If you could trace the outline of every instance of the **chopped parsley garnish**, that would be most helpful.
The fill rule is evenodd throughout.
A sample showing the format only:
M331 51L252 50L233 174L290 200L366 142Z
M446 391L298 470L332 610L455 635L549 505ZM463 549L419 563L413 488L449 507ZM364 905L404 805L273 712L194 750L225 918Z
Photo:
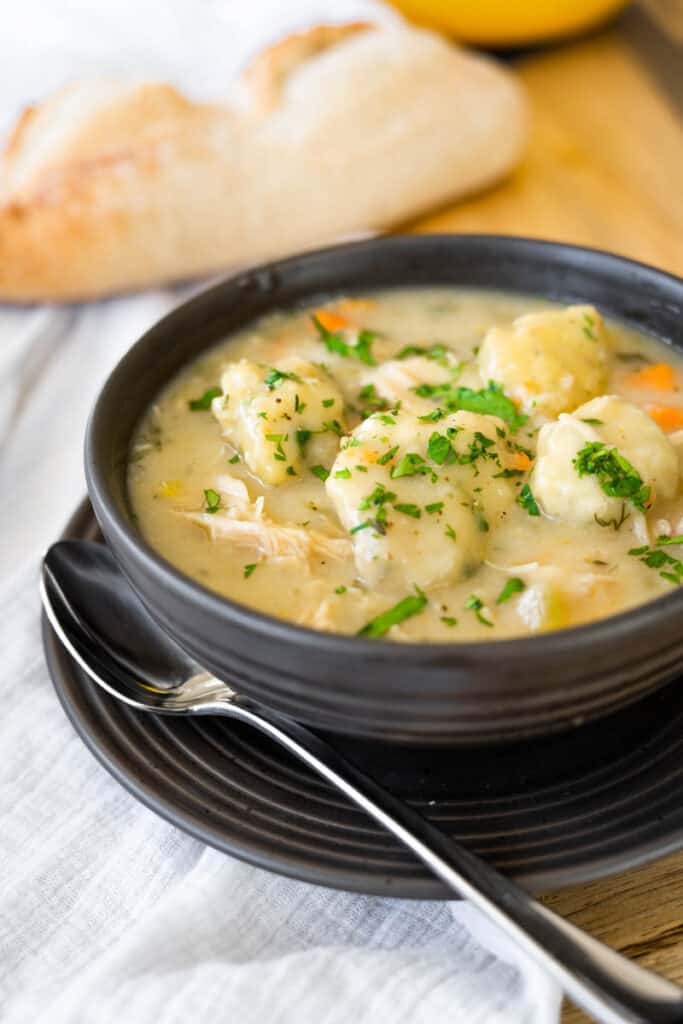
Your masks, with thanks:
M406 476L411 476L421 474L431 474L432 472L426 464L425 459L417 453L408 453L401 458L396 466L392 467L391 474L392 479L397 479Z
M494 474L494 479L500 478L507 479L516 477L523 476L525 471L517 469L504 469L498 473Z
M501 604L509 600L514 594L522 592L525 588L524 582L518 578L512 577L506 582L496 600L496 604Z
M485 607L483 601L475 595L472 595L466 600L464 605L465 609L474 611L476 618L481 624L489 627L493 627L493 622L486 618L482 610Z
M348 468L344 468L335 472L335 479L351 479L351 473Z
M191 400L187 403L191 411L205 411L210 409L213 399L222 395L222 389L219 387L211 387L204 392L200 398Z
M305 448L312 435L312 431L303 429L296 430L296 441L302 455L302 457L305 453Z
M417 519L421 518L421 509L416 504L408 504L398 503L391 506L397 511L413 518Z
M364 521L350 529L349 533L352 535L364 529L372 527L373 524L369 521Z
M379 482L374 489L369 495L362 499L358 507L360 511L364 511L374 506L380 506L388 502L392 502L397 498L397 494L388 490Z
M377 461L379 465L385 465L395 456L399 449L398 444L388 450L381 456L379 457Z
M341 586L336 587L334 593L335 591L335 594L341 595L347 592L347 587L343 585L339 585Z
M276 447L273 458L278 461L286 461L286 455L282 446L282 441L287 440L288 435L272 433L273 434L266 434L264 439L276 445Z
M678 545L683 544L683 533L678 535L669 537L664 535L661 535L658 537L656 542L657 546Z
M360 464L356 464L355 469L360 472L367 473L368 471L368 467L364 465Z
M240 459L240 455L236 453L229 459L229 463L234 465L235 464L239 463Z
M455 531L451 525L447 523L445 531L445 535L454 542L458 539Z
M289 464L286 471L287 475L291 476L295 476L297 475L295 470L293 466Z
M411 595L401 600L395 605L369 622L356 635L373 639L382 637L395 625L399 624L408 618L422 611L427 604L427 597L419 587L415 586L415 595Z
M344 434L344 431L340 423L336 419L331 421L323 421L323 429L330 432L334 433L341 438Z
M359 400L361 404L361 413L365 419L374 412L385 412L389 407L389 402L377 394L376 389L374 384L367 384L359 391Z
M449 366L449 356L453 354L443 343L437 342L430 346L410 345L405 346L395 357L399 360L403 360L415 356L421 356L434 361L444 366Z
M660 548L649 549L647 545L628 550L629 555L636 557L648 567L658 570L661 577L676 585L683 585L683 563Z
M273 368L272 367L263 379L263 382L269 390L273 390L277 387L281 385L284 380L290 380L300 383L301 379L298 375Z
M213 489L204 489L205 507L205 511L210 514L214 514L218 512L221 506L221 498L219 493Z
M651 490L649 486L645 486L638 472L632 464L614 448L607 448L603 442L587 442L572 461L578 476L595 475L601 488L608 496L628 498L640 512L647 510Z
M330 352L336 353L344 357L354 357L365 364L371 366L377 365L372 353L372 344L378 335L374 331L364 330L359 330L355 344L347 342L340 332L329 331L314 314L312 319L322 341Z
M429 437L427 453L430 459L438 465L449 464L456 461L457 457L456 453L453 449L451 442L446 435L435 432Z
M467 453L458 456L459 463L464 464L470 464L474 467L475 475L478 475L478 470L476 464L479 459L483 461L491 459L501 464L495 446L495 442L479 431L475 431L474 438L470 443Z
M434 514L440 512L444 506L444 502L440 501L426 505L425 509L428 514Z
M582 319L582 329L585 336L589 339L594 341L598 340L594 332L595 322L595 318L590 314L584 312Z
M257 563L251 563L244 566L243 574L245 579L249 578L252 574L257 566Z
M440 408L436 408L432 412L418 417L418 420L422 422L438 422L448 414Z
M367 365L373 366L377 365L371 350L372 345L377 336L377 333L369 330L361 330L358 335L356 346L352 346L352 353L362 362Z
M514 403L504 393L502 386L490 380L488 386L480 390L476 390L466 387L455 387L450 383L434 385L422 384L412 390L420 397L433 398L443 404L449 412L461 410L496 416L508 423L513 431L527 423L528 417L519 413Z
M300 400L298 393L295 396L295 412L301 413L305 410L306 404Z
M616 533L628 518L630 518L630 514L627 510L625 502L622 502L619 518L614 517L610 519L604 519L595 514L594 517L596 523L602 527L612 527Z
M449 627L453 627L457 626L458 622L456 618L449 616L441 616L440 621Z
M378 413L374 415L376 415L379 420L383 423L387 425L394 425L396 422L395 418L387 414Z
M528 483L526 483L519 494L515 499L518 504L527 511L530 516L539 516L540 514L539 508L530 487Z
M604 425L604 421L596 418L582 418L581 421L587 424L592 425L600 426Z
M353 533L367 526L374 528L375 532L380 535L385 535L388 524L386 508L384 507L387 503L395 501L397 497L396 493L388 490L379 482L371 493L362 499L358 507L359 511L366 511L374 507L374 517L349 532Z
M330 399L326 399L322 400L322 406L326 408L330 407L334 404L335 400L334 398L328 398Z
M329 476L329 472L324 466L320 465L315 466L311 467L311 473L323 482L327 480Z

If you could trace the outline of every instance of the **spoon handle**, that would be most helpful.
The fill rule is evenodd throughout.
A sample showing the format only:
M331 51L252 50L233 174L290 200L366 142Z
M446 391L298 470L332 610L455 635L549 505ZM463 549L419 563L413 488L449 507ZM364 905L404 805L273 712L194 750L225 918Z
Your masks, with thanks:
M683 989L628 960L534 900L528 893L451 839L404 802L396 798L344 759L335 749L302 726L244 697L227 695L196 707L196 711L226 714L250 724L279 743L357 804L408 848L455 893L470 900L555 978L572 1000L601 1024L683 1024Z

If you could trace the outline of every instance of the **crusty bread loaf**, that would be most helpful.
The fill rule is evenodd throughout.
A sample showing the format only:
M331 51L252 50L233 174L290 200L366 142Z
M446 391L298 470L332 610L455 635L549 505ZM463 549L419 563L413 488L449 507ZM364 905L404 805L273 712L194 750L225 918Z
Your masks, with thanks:
M40 106L25 112L9 141L0 168L0 299L20 301L90 297L218 270L318 244L360 229L381 230L432 206L488 184L509 170L519 157L525 134L525 103L515 80L491 61L459 50L435 35L407 27L384 27L358 24L318 27L285 39L260 54L239 81L228 104L193 103L167 84L86 83L68 87Z

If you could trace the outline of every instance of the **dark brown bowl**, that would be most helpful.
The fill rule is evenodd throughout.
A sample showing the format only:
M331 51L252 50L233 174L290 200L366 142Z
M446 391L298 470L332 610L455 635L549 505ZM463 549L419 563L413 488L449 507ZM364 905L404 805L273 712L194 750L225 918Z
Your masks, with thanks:
M134 524L126 489L126 459L134 429L154 397L170 378L203 350L266 312L298 306L334 295L388 287L447 285L507 290L568 302L592 302L604 313L643 330L683 351L683 282L656 269L595 250L518 238L490 236L420 236L386 238L334 247L265 265L234 276L185 303L148 331L115 368L98 398L86 433L85 462L89 493L101 528L124 572L156 618L201 664L242 691L310 725L350 735L424 745L499 741L559 730L605 714L638 699L672 678L683 663L683 590L679 590L630 611L588 625L528 638L451 644L396 644L317 632L266 616L215 594L173 567L144 541Z

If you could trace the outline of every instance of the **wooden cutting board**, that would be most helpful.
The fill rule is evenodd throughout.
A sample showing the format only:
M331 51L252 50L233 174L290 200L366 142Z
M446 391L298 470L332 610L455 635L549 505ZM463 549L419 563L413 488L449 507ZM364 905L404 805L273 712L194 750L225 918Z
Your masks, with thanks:
M683 53L638 12L633 11L610 30L570 44L518 58L516 65L529 95L531 110L531 136L526 159L514 176L500 186L411 226L416 231L487 232L524 235L596 246L648 262L683 276ZM546 895L544 903L627 955L683 984L683 852L646 867L607 879ZM578 1024L589 1019L573 1008L565 1007L564 1024Z

